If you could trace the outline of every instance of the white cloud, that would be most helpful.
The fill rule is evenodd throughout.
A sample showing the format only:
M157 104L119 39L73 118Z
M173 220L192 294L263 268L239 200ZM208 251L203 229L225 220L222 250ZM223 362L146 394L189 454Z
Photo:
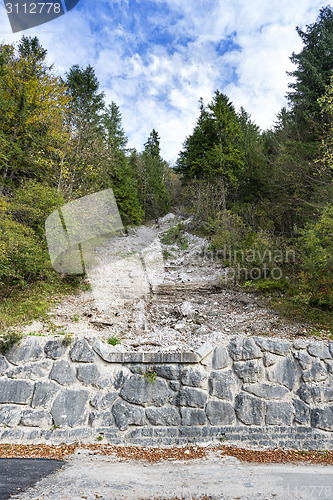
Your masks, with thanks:
M123 115L123 125L130 140L129 145L141 149L151 130L155 128L161 136L162 155L167 159L174 161L185 139L191 132L198 116L198 99L202 96L205 102L211 101L214 91L218 89L229 96L236 108L244 107L261 128L266 128L272 124L276 114L284 104L290 78L285 73L293 69L289 59L292 52L301 50L301 42L295 30L296 25L302 27L315 21L320 8L325 5L321 0L303 0L297 3L286 0L196 0L155 0L156 10L148 11L144 0L137 4L141 10L133 11L132 0L124 0L120 2L81 0L78 8L46 25L29 30L25 34L29 36L38 36L43 46L48 49L49 61L55 63L56 70L63 74L72 64L93 65L108 102L115 100ZM12 35L4 8L0 6L0 39L10 42L21 39L22 33ZM225 53L218 47L227 40L235 43ZM156 33L165 36L165 44L154 42ZM110 10L111 2L117 10L117 19Z

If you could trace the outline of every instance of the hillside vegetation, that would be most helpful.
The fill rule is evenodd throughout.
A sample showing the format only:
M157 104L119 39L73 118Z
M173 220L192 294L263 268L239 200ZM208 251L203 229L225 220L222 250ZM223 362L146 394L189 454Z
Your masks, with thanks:
M52 268L48 256L44 227L45 220L50 213L71 200L112 187L124 225L141 224L164 215L171 209L192 217L192 231L210 238L212 252L224 267L228 267L234 283L274 295L276 307L290 316L306 319L333 329L333 11L329 6L320 10L317 20L303 31L296 29L304 45L300 53L290 55L295 68L288 93L288 107L281 109L271 130L261 131L244 108L237 111L227 96L217 89L209 103L199 102L198 118L192 133L185 141L175 166L171 167L161 158L159 133L153 129L141 151L128 148L119 108L115 102L106 103L93 68L73 65L64 76L56 75L46 61L47 51L36 38L23 37L19 44L0 44L0 330L5 330L14 323L45 315L49 302L65 292L83 286L80 277L58 275Z

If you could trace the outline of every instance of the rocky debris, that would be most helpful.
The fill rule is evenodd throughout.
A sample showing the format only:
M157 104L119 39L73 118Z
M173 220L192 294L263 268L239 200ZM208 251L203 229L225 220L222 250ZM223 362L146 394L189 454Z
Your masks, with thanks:
M67 297L51 311L47 323L38 325L38 334L48 335L48 330L71 333L84 343L72 346L71 355L79 363L85 358L87 363L95 361L93 351L100 355L99 349L103 349L105 361L116 360L114 352L128 352L139 351L154 352L165 351L176 352L196 351L207 342L215 346L234 335L251 336L270 336L260 340L262 351L282 356L289 350L288 339L307 334L309 328L305 325L284 320L276 313L261 305L259 295L221 286L221 277L225 276L227 271L209 246L209 241L187 232L187 222L171 214L157 220L158 224L153 227L134 228L130 236L136 246L144 246L144 235L149 232L150 237L163 238L162 249L164 253L164 280L154 287L154 293L147 293L144 297L130 298L121 305L115 303L106 309L100 310L92 292L83 292L77 295ZM33 361L42 357L34 338L28 338L13 352L10 362L16 364L22 361ZM309 346L308 355L322 359L329 359L330 351L328 345L320 352L317 343L297 338L294 343L304 350ZM115 336L122 344L115 349L110 349L104 344L87 345L83 337L95 336L103 340ZM65 348L60 338L45 346L47 358L60 359ZM166 240L167 231L182 221L181 244ZM238 361L246 360L246 348L242 354L234 352ZM105 258L112 254L113 239L110 248L105 245ZM34 332L35 326L21 328L25 334ZM273 342L278 337L283 337L278 344ZM0 359L0 374L3 369Z

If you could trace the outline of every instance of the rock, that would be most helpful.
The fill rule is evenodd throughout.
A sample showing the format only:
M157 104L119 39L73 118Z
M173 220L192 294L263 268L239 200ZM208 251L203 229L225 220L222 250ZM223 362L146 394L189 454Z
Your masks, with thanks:
M16 380L0 379L0 403L9 403L24 404L28 404L33 394L34 384L28 381L24 380Z
M19 366L7 372L7 378L25 378L33 380L38 380L43 377L44 377L49 373L51 366L52 362L48 360L45 360L40 362L32 363L28 365Z
M179 381L171 381L169 382L169 386L174 392L178 392L180 390L180 386L181 386Z
M48 411L44 410L26 410L23 414L21 418L21 422L20 423L25 426L38 427L49 427L52 423L52 419L51 415Z
M201 361L202 364L207 364L207 362L205 361L207 357L213 350L213 346L209 342L205 342L195 351Z
M180 417L179 412L176 408L172 407L164 407L162 408L146 408L146 416L149 421L152 425L165 426L180 426Z
M67 347L61 343L57 340L51 340L46 343L44 347L44 351L47 357L55 360L61 357L66 353Z
M26 337L21 340L20 344L13 346L6 355L6 358L13 364L17 365L23 362L31 361L37 361L43 357L43 351L37 339L32 337Z
M177 364L162 364L154 367L154 370L157 375L164 378L171 380L179 380L180 378L182 368L181 365Z
M285 356L289 352L290 346L290 342L288 342L276 339L270 339L256 338L254 339L256 343L263 351L267 351L276 354Z
M117 399L118 395L118 393L114 391L115 392L100 393L96 394L91 400L90 402L92 406L98 410L105 410L111 406L113 402Z
M307 369L314 359L306 352L302 350L294 353L294 358L297 359L302 369Z
M263 362L265 367L273 366L279 359L278 357L272 354L273 353L265 352L263 358Z
M58 385L53 382L45 382L41 381L36 383L32 401L31 405L33 408L42 407L47 408L50 404L60 389Z
M0 356L0 376L4 374L9 367L9 365L5 357L1 355Z
M329 406L329 407L322 408L318 408L311 410L311 426L317 428L322 429L328 431L333 431L333 406Z
M318 341L314 341L316 342L311 342L308 346L308 351L310 355L323 359L331 359L331 356L329 348L322 342Z
M333 373L333 362L332 360L328 360L324 363L326 364L327 372L332 375Z
M308 346L309 342L303 339L298 339L294 341L293 346L296 350L304 349Z
M322 402L329 402L333 401L333 387L331 386L327 387L323 387L321 388L322 398Z
M245 338L235 337L230 340L229 347L229 351L231 356L235 361L248 360L260 358L263 356L261 351L254 341L250 338Z
M296 392L296 393L300 398L302 400L306 403L311 404L320 403L322 400L322 394L321 387L317 386L305 385L304 384L300 386L300 387Z
M202 391L203 390L187 387L183 387L179 392L176 399L176 404L179 406L185 406L197 408L204 408L207 400L207 396L206 392Z
M320 361L316 361L312 364L311 368L304 372L302 375L304 382L318 382L326 380L328 378L328 374L326 370L323 366Z
M266 425L284 425L289 426L292 424L293 412L293 407L290 403L282 402L268 402L266 405Z
M114 417L111 409L107 411L103 411L91 412L89 416L89 422L91 426L95 428L104 427L111 427L115 424Z
M50 375L50 379L54 380L60 384L63 385L74 383L77 381L74 370L72 366L68 361L64 360L60 360L55 362L52 368Z
M114 348L112 349L106 344L100 340L97 340L93 345L93 349L104 361L109 362L113 362L114 360L115 350Z
M303 425L307 426L309 425L310 417L310 408L302 401L295 399L294 398L293 403L293 404L295 412L295 421Z
M244 393L241 393L237 395L235 402L235 410L238 418L244 423L248 425L263 425L265 417L265 403L261 400L248 395Z
M230 425L234 423L236 419L235 411L231 404L226 402L220 401L209 401L206 406L206 414L211 425L215 426L226 425Z
M193 305L188 301L184 301L181 305L180 309L183 316L191 318L192 317L196 314L196 311Z
M119 400L120 401L115 402L112 408L112 411L117 427L122 431L127 429L129 425L143 426L146 423L145 418L145 413L143 408L138 407Z
M219 346L214 349L214 350L212 362L212 367L215 369L222 369L227 367L230 366L232 361L227 350L225 346Z
M9 427L13 427L18 425L20 421L22 412L25 408L19 405L1 405L0 408L0 425L9 426Z
M146 406L163 406L173 395L165 380L161 379L158 379L154 381L149 381L145 376L133 375L125 383L120 391L120 395L122 398L130 403Z
M95 358L95 355L93 351L85 339L80 339L75 342L71 350L70 351L70 357L72 361L74 361L88 363L94 362Z
M296 363L293 359L284 358L272 367L268 368L267 373L268 381L276 383L286 386L289 390L293 390L297 383L299 378L299 374Z
M123 386L126 381L129 377L130 375L130 371L126 368L123 367L119 369L114 373L114 379L113 384L116 390Z
M226 371L212 372L209 381L209 395L216 396L222 399L233 400L233 390L236 390L239 385L235 375L230 369Z
M333 342L330 342L329 346L329 350L332 357L333 357Z
M263 383L261 384L251 384L243 386L243 390L250 393L255 395L258 397L270 400L275 399L281 399L289 392L287 388L267 383Z
M181 379L181 382L183 385L195 387L203 387L205 386L207 381L207 377L205 373L200 372L199 370L192 367L189 367L184 369Z
M183 321L182 321L175 323L174 329L182 333L186 333L188 329L188 325Z
M87 385L90 384L96 384L98 381L101 375L97 365L93 364L88 364L90 365L81 365L77 367L76 375L78 380Z
M201 325L197 330L196 328L195 334L200 336L201 335L206 335L210 333L210 328L205 325Z
M87 409L87 404L89 397L88 391L84 390L77 390L63 389L56 397L51 408L51 413L55 424L61 426L68 426L72 427L86 424L88 416Z
M204 410L200 409L184 408L184 407L180 409L181 417L181 421L183 426L204 425L206 422L206 415Z
M240 378L246 383L253 383L259 380L264 377L264 370L260 360L252 360L250 361L244 361L234 362L234 370L238 376Z

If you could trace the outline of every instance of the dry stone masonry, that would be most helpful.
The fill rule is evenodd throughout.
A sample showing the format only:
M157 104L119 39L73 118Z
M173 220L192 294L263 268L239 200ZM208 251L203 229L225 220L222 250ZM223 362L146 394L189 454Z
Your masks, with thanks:
M231 444L310 449L333 449L333 344L320 341L312 342L301 339L292 342L264 337L236 336L214 348L206 343L196 352L121 352L118 346L112 347L95 337L80 338L67 346L58 338L27 337L0 358L0 441L14 443L48 443L93 442L97 440L112 444L155 445L185 445L192 443L226 442Z

